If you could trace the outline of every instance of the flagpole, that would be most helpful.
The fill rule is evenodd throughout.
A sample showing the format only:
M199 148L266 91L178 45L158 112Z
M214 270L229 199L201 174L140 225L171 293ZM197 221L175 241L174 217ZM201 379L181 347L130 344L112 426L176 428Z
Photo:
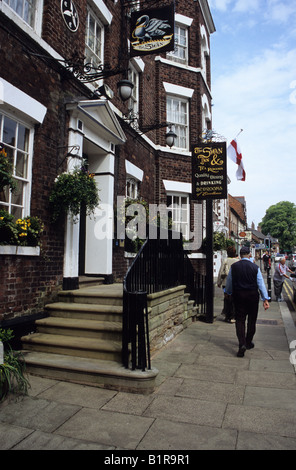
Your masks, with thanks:
M235 138L236 139L243 131L243 130L242 128Z

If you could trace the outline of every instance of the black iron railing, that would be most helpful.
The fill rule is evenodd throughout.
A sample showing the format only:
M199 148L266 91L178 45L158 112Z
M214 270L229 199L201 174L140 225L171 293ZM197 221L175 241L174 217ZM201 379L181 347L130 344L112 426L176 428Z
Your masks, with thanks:
M130 352L132 369L151 369L149 335L147 300L147 295L180 285L186 285L186 289L192 299L204 309L205 299L205 277L195 271L184 249L180 234L170 231L165 232L166 237L161 238L161 232L156 239L147 238L130 267L124 279L123 312L123 329L122 358L123 364L127 369L129 365L129 356Z

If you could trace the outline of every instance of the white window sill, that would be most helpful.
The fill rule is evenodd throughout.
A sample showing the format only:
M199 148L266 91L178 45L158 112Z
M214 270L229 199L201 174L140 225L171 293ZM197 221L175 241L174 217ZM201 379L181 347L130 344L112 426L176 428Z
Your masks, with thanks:
M29 256L39 256L40 254L40 248L39 246L33 247L20 246L6 245L0 245L0 255L8 255Z

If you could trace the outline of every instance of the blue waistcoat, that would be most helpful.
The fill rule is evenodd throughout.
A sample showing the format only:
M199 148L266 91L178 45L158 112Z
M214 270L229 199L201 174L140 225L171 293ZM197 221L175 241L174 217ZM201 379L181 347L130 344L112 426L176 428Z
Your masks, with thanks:
M258 266L251 262L247 260L242 260L233 264L231 268L232 270L232 279L233 291L238 290L258 290L257 279L258 270Z

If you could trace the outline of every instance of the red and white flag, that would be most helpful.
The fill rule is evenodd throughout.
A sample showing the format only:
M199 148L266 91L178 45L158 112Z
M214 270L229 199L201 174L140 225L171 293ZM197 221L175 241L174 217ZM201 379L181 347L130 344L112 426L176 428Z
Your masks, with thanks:
M242 159L242 154L238 143L236 139L235 140L234 138L228 147L227 152L228 157L238 165L238 168L236 174L237 180L245 181L246 179L246 175L243 164Z

